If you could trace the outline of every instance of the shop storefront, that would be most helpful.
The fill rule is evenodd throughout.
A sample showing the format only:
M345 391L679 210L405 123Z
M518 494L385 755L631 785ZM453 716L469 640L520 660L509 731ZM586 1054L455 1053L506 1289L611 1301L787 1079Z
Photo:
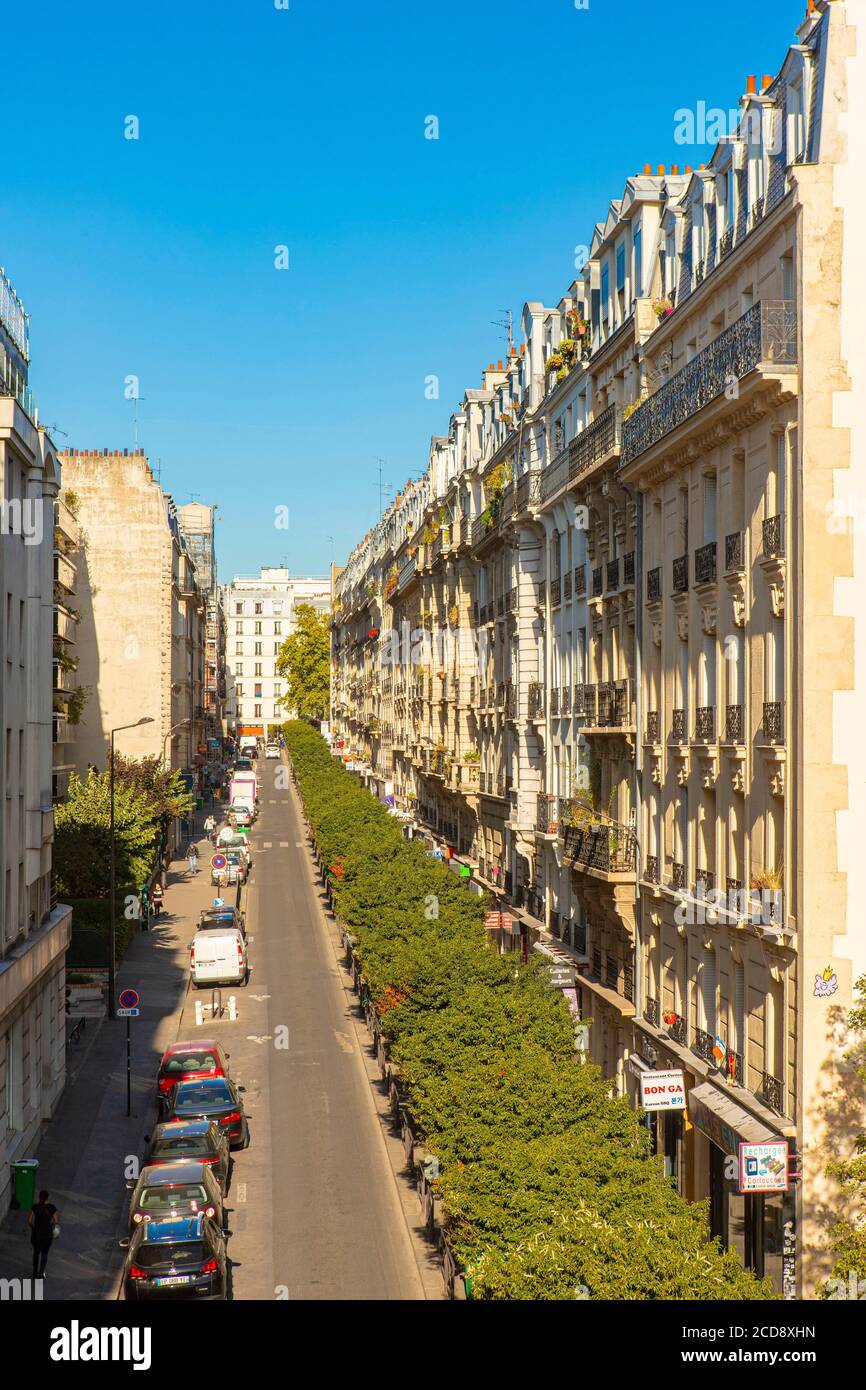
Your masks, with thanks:
M628 1073L636 1083L634 1094L630 1098L635 1106L640 1105L644 1110L644 1119L651 1136L652 1152L663 1157L665 1175L673 1179L679 1191L684 1170L685 1112L685 1086L682 1070L657 1071L656 1067L639 1055L632 1053L628 1062ZM658 1078L680 1078L680 1090L671 1084L661 1085Z
M787 1138L762 1123L713 1084L707 1082L691 1090L687 1099L690 1123L708 1139L709 1193L711 1230L725 1248L734 1248L745 1266L760 1277L770 1277L776 1289L789 1295L795 1280L795 1211L793 1194L789 1188L789 1144Z

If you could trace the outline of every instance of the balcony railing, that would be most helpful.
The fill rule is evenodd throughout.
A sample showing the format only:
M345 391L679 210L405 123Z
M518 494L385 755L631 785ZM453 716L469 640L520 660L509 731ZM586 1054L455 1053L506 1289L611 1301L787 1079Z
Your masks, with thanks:
M570 798L561 798L559 807L560 827L559 832L564 844L563 856L565 861L577 868L590 868L606 873L635 873L637 860L637 841L635 833L629 826L616 823L583 826L568 824Z
M765 1103L779 1114L784 1114L784 1102L785 1090L784 1083L778 1078L768 1073L763 1073L760 1094Z
M623 557L623 585L626 587L633 586L635 581L635 555L634 551L629 551Z
M676 594L686 592L688 588L688 555L674 558L672 568L672 574L673 592Z
M580 597L585 595L586 591L586 568L584 564L574 569L574 591L575 597Z
M695 584L706 584L716 582L716 542L710 542L696 550L694 556Z
M618 591L620 580L620 569L619 558L607 562L607 591L610 593Z
M571 690L569 686L563 686L560 691L559 703L560 707L560 714L563 716L569 716L571 708Z
M659 601L662 595L661 588L661 568L657 567L647 572L647 602Z
M671 881L672 887L676 890L681 890L685 888L686 876L684 863L677 861L672 861L672 874Z
M659 875L659 859L657 855L646 855L645 864L644 878L649 882L658 884L660 880Z
M603 574L602 567L598 566L592 570L592 597L597 597L602 595L603 589Z
M740 531L726 535L725 546L725 567L726 573L740 573L744 570L743 547L743 535Z
M574 438L569 447L569 480L574 481L606 455L610 455L619 448L621 437L621 410L616 406L611 404L597 418Z
M557 578L552 581L550 586L551 604L554 607L559 606L561 602L561 579Z
M572 596L572 572L570 570L563 575L562 583L563 595L563 601L568 602Z
M528 701L529 715L530 719L539 718L543 718L545 709L544 694L544 686L539 682L531 682L528 688Z
M672 720L671 741L675 743L682 743L686 741L686 710L679 708L675 708L672 712Z
M643 1014L644 1019L652 1026L658 1028L659 1024L660 1016L659 1004L658 1000L647 996L644 1007Z
M559 688L553 687L550 692L550 712L553 717L557 717L559 713Z
M667 1025L669 1034L673 1041L682 1046L687 1046L687 1024L686 1020L683 1016L677 1015L671 1023Z
M782 702L765 702L763 706L763 728L765 741L769 743L780 743L783 739Z
M713 1050L715 1043L713 1035L703 1030L696 1028L693 1049L699 1056L708 1061L713 1061Z
M764 556L770 558L784 556L784 516L779 514L772 517L764 519L762 523L762 548Z
M726 706L725 742L739 744L743 742L743 708L741 704Z
M646 716L646 741L650 743L658 743L660 740L660 714L657 712L648 712Z
M715 736L715 706L698 707L696 714L695 736L697 742L704 743L714 742Z
M732 379L739 380L763 363L770 365L792 365L796 363L797 331L795 306L791 301L757 302L643 403L623 424L621 457L623 465L649 449L711 402L722 396Z

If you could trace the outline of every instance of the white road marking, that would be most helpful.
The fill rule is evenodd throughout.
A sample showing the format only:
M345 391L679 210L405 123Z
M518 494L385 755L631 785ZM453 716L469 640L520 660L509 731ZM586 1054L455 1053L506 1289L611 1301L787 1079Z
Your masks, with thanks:
M235 1196L238 1203L242 1204L246 1203L247 1185L244 1183L239 1183L237 1187Z
M259 1002L263 1002L271 997L270 994L252 994L250 997Z
M267 1042L271 1041L272 1035L270 1034L258 1036L254 1035L247 1035L246 1040L255 1042L260 1045Z
M285 848L289 847L288 841L283 841L279 842L279 848Z
M304 847L304 843L302 842L295 842L295 848L299 849L303 849Z
M268 849L273 847L273 842L264 842L262 846L263 849Z

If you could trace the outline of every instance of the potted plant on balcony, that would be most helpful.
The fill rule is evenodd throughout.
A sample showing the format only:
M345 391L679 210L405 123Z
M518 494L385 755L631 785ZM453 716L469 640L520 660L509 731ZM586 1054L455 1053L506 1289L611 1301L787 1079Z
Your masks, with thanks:
M453 603L449 608L448 613L448 619L450 627L456 627L459 623L459 611L457 603Z
M660 321L670 316L673 312L674 306L669 296L665 295L654 299L652 303L652 308L657 317Z
M562 369L564 365L564 360L562 354L558 351L550 354L545 365L545 369L547 373L559 373Z

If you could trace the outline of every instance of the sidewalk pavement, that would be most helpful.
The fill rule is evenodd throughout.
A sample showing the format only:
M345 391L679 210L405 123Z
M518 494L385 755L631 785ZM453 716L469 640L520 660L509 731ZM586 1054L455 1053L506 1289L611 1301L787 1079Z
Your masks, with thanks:
M50 1252L43 1292L44 1300L97 1300L115 1297L123 1254L116 1242L125 1235L129 1194L125 1186L129 1159L142 1157L144 1138L156 1119L155 1082L157 1068L165 1047L176 1038L188 985L188 950L199 911L214 899L210 882L208 842L200 827L208 811L196 814L195 840L199 843L199 872L190 876L184 846L164 877L165 895L163 914L148 930L137 933L117 971L117 988L133 987L141 994L140 1016L131 1020L132 1058L131 1117L127 1116L126 1021L88 1020L84 1036L89 1048L83 1058L74 1044L67 1048L67 1086L52 1120L46 1126L34 1156L40 1160L37 1189L47 1188L59 1212L61 1231ZM26 1211L10 1211L0 1225L0 1278L31 1278L32 1260Z

